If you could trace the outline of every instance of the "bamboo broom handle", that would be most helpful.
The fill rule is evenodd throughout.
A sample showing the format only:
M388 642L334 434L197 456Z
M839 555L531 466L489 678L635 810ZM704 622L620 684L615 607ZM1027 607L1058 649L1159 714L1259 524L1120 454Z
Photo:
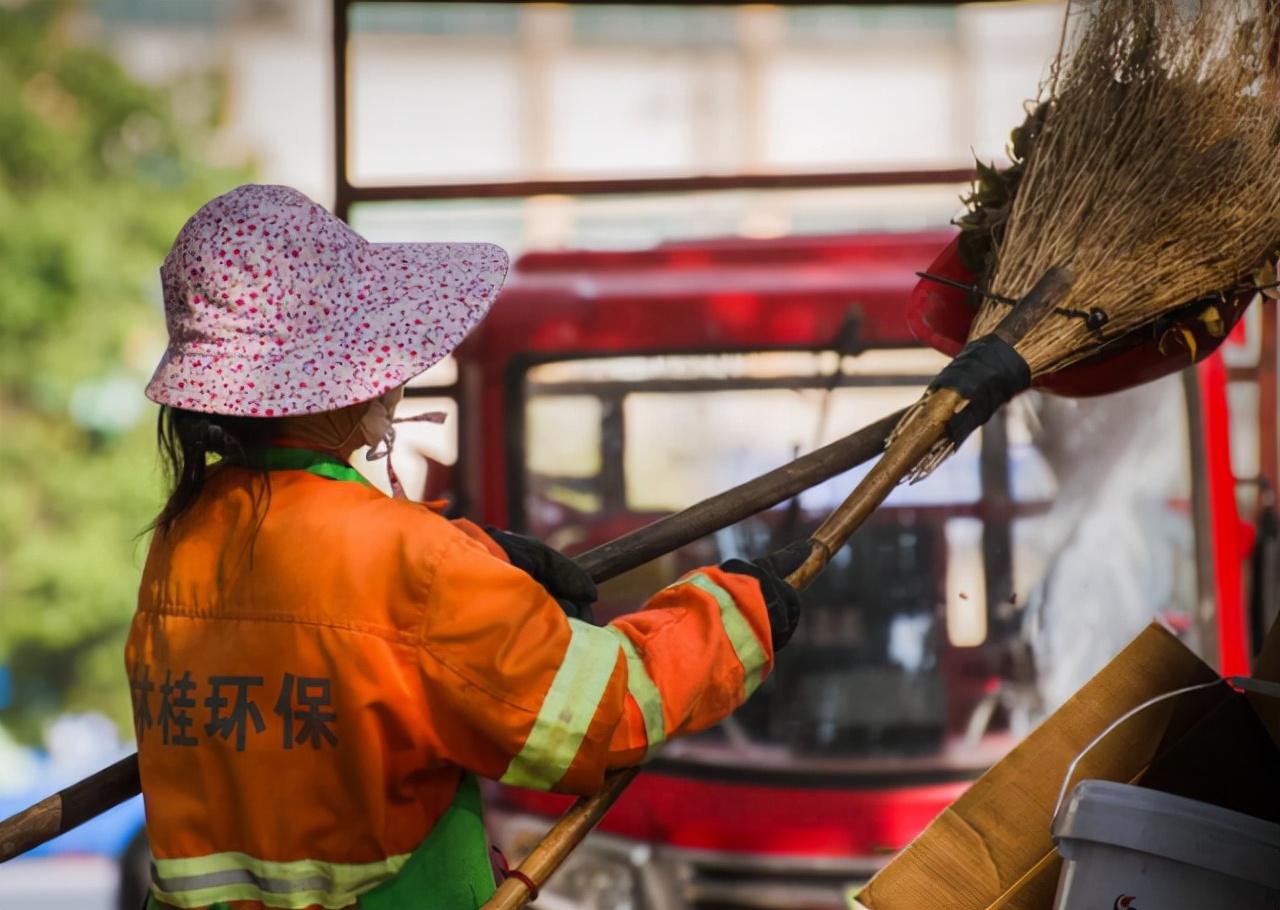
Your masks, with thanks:
M855 530L931 447L944 435L947 421L966 402L957 392L945 388L934 391L925 402L923 411L902 430L898 437L864 479L810 539L815 546L806 562L786 579L795 588L804 588L815 578ZM520 864L518 870L540 889L609 809L641 769L634 767L609 772L600 790L592 796L578 798ZM1003 319L993 333L1015 347L1068 292L1075 277L1065 269L1054 267L1049 270ZM505 879L481 910L520 910L532 898L524 879L512 876Z
M660 519L581 555L576 561L597 582L605 581L691 542L780 503L813 486L868 461L883 450L887 438L904 413L900 411L790 463L672 515ZM132 755L0 822L0 863L26 852L128 800L141 792L136 754Z
M918 417L904 426L899 436L845 501L828 518L810 538L814 546L809 558L787 580L794 588L804 588L816 578L849 537L883 501L904 476L923 458L940 438L948 420L964 403L964 399L953 389L939 389L928 396Z
M924 399L921 409L906 422L884 455L844 501L812 536L813 549L808 559L787 581L798 587L805 587L819 574L848 538L884 500L894 488L945 434L947 423L968 401L956 391L945 387L936 389ZM993 333L1015 349L1033 328L1066 296L1075 280L1071 272L1061 267L1051 267L999 323Z
M519 871L540 889L569 855L595 827L641 770L642 765L611 770L606 773L601 788L590 796L577 798L518 866ZM524 881L513 875L502 881L492 897L482 905L481 910L521 910L533 897Z

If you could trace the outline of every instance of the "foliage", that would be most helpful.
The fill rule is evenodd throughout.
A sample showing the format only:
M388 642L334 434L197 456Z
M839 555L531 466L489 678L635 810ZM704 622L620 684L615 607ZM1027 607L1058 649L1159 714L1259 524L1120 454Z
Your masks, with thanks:
M83 10L64 0L39 0L24 4L0 4L0 661L12 670L15 699L0 720L24 738L36 738L44 719L60 710L103 710L128 729L129 698L121 657L147 540L142 533L161 502L161 481L153 445L154 410L142 397L142 387L165 342L157 269L182 223L203 201L243 181L246 175L212 167L203 158L216 122L216 105L193 114L190 93L139 85L103 49L70 39Z

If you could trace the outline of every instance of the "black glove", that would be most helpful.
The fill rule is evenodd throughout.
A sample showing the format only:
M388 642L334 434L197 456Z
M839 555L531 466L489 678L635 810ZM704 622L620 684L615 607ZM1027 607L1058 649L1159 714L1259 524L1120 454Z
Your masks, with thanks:
M594 622L591 605L597 598L597 589L590 576L573 561L558 551L531 537L487 526L483 529L505 553L512 565L528 574L554 597L568 616L588 622Z
M773 649L775 653L789 641L799 620L800 593L784 580L803 564L812 551L812 543L806 539L791 544L769 555L749 562L739 559L730 559L721 564L720 568L724 571L751 576L759 582L768 613L771 628Z

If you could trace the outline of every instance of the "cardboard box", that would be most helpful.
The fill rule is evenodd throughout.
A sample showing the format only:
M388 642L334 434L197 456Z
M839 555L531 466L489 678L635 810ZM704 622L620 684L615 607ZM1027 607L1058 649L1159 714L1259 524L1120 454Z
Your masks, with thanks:
M1087 778L1136 783L1280 822L1280 685L1275 684L1278 649L1269 637L1254 679L1223 680L1164 628L1153 623L1074 696L988 772L866 885L853 904L859 910L1042 910L1052 909L1061 864L1050 836L1051 820L1070 764L1111 723L1156 696L1207 682L1210 686L1166 699L1131 716L1090 750L1079 763L1070 785Z

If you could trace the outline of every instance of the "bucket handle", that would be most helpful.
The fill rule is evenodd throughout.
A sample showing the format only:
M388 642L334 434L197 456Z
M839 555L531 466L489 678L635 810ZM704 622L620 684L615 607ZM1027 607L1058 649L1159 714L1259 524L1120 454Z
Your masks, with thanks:
M1142 703L1126 712L1109 725L1091 741L1076 756L1069 765L1051 818L1056 819L1062 807L1079 762L1101 741L1127 720L1148 708L1163 701L1198 690L1210 688L1228 680L1218 678L1208 682L1187 686L1158 695Z

